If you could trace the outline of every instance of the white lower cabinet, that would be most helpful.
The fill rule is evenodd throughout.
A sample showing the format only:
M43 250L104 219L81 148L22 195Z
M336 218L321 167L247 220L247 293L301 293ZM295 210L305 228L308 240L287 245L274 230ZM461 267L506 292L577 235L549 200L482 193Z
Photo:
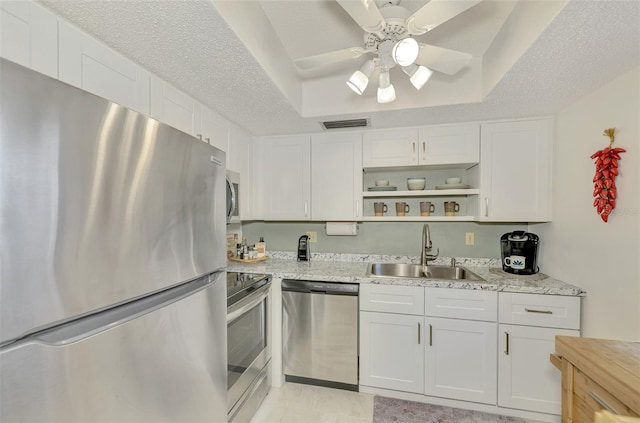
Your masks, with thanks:
M372 312L360 312L360 385L417 393L424 393L424 316L419 316Z
M499 324L499 357L498 406L559 415L561 411L561 373L550 363L549 356L555 352L555 335L574 336L579 336L579 331L572 330Z
M480 410L506 414L535 416L544 421L556 421L561 411L561 374L550 362L550 354L555 352L555 335L579 336L580 297L497 292L479 290L369 284L362 284L360 288L360 385L372 392L379 389L398 392L399 398L407 397L402 393L421 394L432 397L434 401L447 400L467 401L470 409L477 403ZM424 301L419 298L422 292Z
M496 405L496 369L497 335L495 322L487 322L427 317L425 321L426 340L425 345L426 350L425 381L425 394L445 398L470 401Z
M555 352L555 335L580 336L580 297L575 297L532 294L510 293L499 293L499 312L498 405L504 407L559 415L561 411L561 373L550 363L549 356Z

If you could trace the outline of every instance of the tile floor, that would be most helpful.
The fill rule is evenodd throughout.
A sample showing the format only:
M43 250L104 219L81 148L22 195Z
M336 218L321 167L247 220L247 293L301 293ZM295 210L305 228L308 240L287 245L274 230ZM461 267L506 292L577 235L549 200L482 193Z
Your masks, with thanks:
M286 383L280 388L273 387L250 423L371 423L373 419L373 395L368 394L314 386L291 383Z
M250 423L371 423L373 419L373 395L368 394L286 382L281 388L272 387L270 392ZM530 423L537 423L531 420L526 421Z

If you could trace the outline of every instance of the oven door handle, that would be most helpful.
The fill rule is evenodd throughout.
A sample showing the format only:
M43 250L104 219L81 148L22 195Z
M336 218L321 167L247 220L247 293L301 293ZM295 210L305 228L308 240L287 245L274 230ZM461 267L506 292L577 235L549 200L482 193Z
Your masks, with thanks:
M227 323L229 323L241 316L249 310L253 308L259 304L268 296L271 283L269 283L256 290L251 294L232 306L228 307L227 312Z

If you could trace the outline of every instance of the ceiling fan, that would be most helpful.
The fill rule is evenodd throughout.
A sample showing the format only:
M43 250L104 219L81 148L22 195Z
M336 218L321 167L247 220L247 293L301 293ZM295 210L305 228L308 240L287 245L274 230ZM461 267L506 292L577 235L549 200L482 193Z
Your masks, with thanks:
M417 42L413 37L427 32L458 15L480 2L482 0L432 0L414 13L399 5L401 0L335 0L364 31L364 47L352 47L298 59L294 62L299 68L305 70L345 60L358 58L365 54L372 54L376 56L369 60L347 80L347 85L360 96L367 87L369 78L375 69L379 68L379 85L377 97L379 103L387 103L395 100L395 90L390 80L389 70L399 64L417 90L421 89L435 71L451 75L455 74L467 65L472 58L470 54Z

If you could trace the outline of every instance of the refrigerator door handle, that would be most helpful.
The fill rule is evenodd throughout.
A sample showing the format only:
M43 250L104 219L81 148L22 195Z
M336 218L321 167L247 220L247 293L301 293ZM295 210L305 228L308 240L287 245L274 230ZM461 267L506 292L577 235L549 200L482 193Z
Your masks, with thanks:
M218 271L172 288L114 307L75 319L69 322L60 324L51 328L41 330L0 348L0 353L17 348L25 344L34 342L54 346L64 346L78 342L112 328L123 324L192 295L216 283L217 276L225 271Z

